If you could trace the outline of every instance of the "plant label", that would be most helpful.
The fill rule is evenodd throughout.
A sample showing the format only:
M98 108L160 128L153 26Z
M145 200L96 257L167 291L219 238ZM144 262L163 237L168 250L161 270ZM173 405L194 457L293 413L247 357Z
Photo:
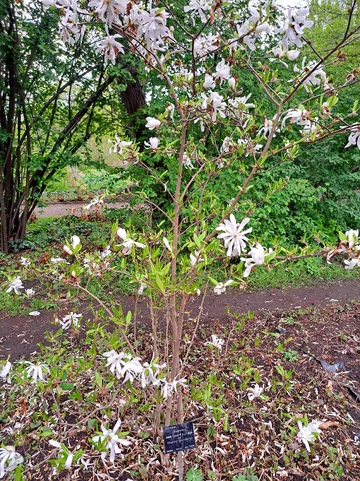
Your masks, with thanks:
M195 448L195 439L193 423L191 421L186 423L180 424L164 427L164 434L165 452L166 454L176 452L178 452Z

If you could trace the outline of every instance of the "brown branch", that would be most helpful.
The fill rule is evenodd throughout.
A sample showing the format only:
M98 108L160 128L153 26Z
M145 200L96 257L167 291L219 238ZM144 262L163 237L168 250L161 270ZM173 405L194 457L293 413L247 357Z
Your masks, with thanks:
M346 40L352 36L359 30L360 30L360 25L353 30L353 31L348 34L347 38L345 38L338 44L333 48L318 62L312 67L309 71L298 83L293 89L289 95L282 101L283 104L287 103L294 95L308 78L334 53L344 44Z

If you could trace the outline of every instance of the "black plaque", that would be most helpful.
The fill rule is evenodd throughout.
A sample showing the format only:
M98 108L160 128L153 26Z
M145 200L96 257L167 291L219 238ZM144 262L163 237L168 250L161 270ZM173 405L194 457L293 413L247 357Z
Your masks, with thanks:
M186 423L180 424L164 427L164 434L165 452L166 454L176 452L187 450L195 448L195 440L193 422L188 422Z

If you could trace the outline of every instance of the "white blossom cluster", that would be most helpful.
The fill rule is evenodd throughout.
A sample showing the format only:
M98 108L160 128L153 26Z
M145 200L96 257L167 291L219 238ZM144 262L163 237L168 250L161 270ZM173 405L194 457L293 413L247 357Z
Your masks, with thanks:
M337 254L347 255L348 259L344 259L345 269L350 270L356 267L360 267L360 248L359 229L354 230L352 229L344 233L342 236L345 236L341 238L340 242L336 248L329 251L327 255L327 262L330 263L330 259Z
M223 232L216 237L224 241L224 246L227 250L227 256L239 256L246 253L248 237L245 235L252 232L252 228L244 229L250 220L249 218L245 218L239 224L236 220L235 216L231 213L230 220L225 220L215 229ZM240 259L245 265L244 277L248 277L252 269L257 266L262 265L266 262L266 257L271 255L274 249L270 248L267 253L261 244L257 243L255 246L251 247L247 257L241 257ZM230 280L224 284L220 283L214 289L215 294L222 294L228 285L229 285L234 281Z
M36 383L39 381L45 382L45 378L48 372L50 371L47 365L43 363L33 363L29 361L21 361L20 364L25 365L24 369L24 373L27 379L30 379L32 383ZM11 383L11 372L13 368L13 364L8 360L5 364L0 371L0 379L4 382Z
M176 379L176 378L169 382L164 378L160 376L161 370L165 368L166 364L160 365L154 362L148 363L142 363L141 358L137 357L133 357L130 353L122 352L119 353L114 350L104 353L104 357L108 359L106 365L118 379L123 379L123 383L128 381L132 383L136 380L140 382L143 389L151 385L151 386L160 387L164 400L165 400L174 392L176 392L179 386L186 387L186 378Z
M36 291L32 288L25 288L21 279L20 276L16 276L10 283L6 291L6 293L11 293L12 291L17 295L21 295L22 290L24 289L24 291L23 291L27 297L30 297L34 296L35 292ZM26 266L28 265L27 263Z
M60 324L63 330L67 330L71 327L72 327L77 330L80 328L80 323L82 316L82 314L77 314L73 312L69 312L71 313L66 315L61 319L56 319L56 322Z
M101 450L101 458L104 463L109 452L110 463L114 463L116 455L120 455L121 458L123 458L122 452L124 447L128 447L132 442L123 435L118 435L117 433L121 425L121 420L118 419L113 428L109 430L102 422L101 427L101 434L96 435L91 438L91 441L94 446ZM64 469L71 469L72 464L76 459L73 452L68 449L64 444L52 439L48 443L59 450L58 457L56 461L61 463ZM90 465L89 460L82 459L86 457L82 453L80 460L86 470Z
M285 51L288 51L291 46L295 46L299 48L303 46L302 38L304 34L304 30L312 27L314 22L312 20L308 20L307 18L309 14L309 7L301 8L296 10L291 8L288 9L288 17L284 24L278 31L279 33L283 33L284 35L282 42Z
M162 65L169 60L171 54L190 53L201 65L189 67L184 63L173 62L176 67L166 67L168 73L172 71L174 83L177 76L187 82L201 83L202 87L199 91L201 111L196 107L193 121L199 123L203 132L206 125L232 117L244 130L252 117L248 110L256 106L248 101L249 95L243 97L227 94L226 88L233 93L237 92L237 77L232 72L231 56L239 49L255 51L257 39L261 45L266 40L266 36L279 37L279 43L271 52L287 66L281 59L296 61L304 44L304 35L314 22L309 19L309 8L289 8L285 22L280 28L271 24L269 4L261 5L255 0L249 3L233 23L237 34L232 38L223 37L220 29L213 28L205 30L205 26L222 21L226 15L226 8L211 0L189 0L183 9L193 27L199 28L198 34L188 36L188 41L175 38L180 24L169 27L168 22L176 13L166 8L155 8L153 1L148 4L131 0L92 0L82 3L80 8L78 0L40 0L45 10L52 8L61 9L60 35L64 42L72 44L82 39L86 28L90 28L93 19L104 24L105 36L95 41L97 50L104 53L105 61L115 64L119 54L125 53L125 43L150 66L162 69ZM330 89L321 61L315 60L307 61L305 56L300 66L293 67L296 75L291 81L295 85L304 87L309 93L314 88L322 87L326 91ZM290 123L303 126L301 133L305 141L310 141L316 137L321 129L317 118L302 110L299 116L295 115L298 108L289 110L283 118L281 129L285 128L285 121L289 119ZM264 118L264 123L257 133L267 139L279 131L279 127L274 125L274 118ZM347 147L354 146L360 147L360 131L359 122L343 127L350 132ZM121 155L132 149L134 142L117 137L111 150ZM211 72L206 65L207 56L223 50L230 52L230 58L221 58ZM238 140L245 146L245 155L260 153L257 143L244 136ZM156 135L144 143L145 148L157 152L161 141ZM147 117L146 127L151 130L159 129L164 121L153 117ZM184 164L189 169L195 168L189 155ZM221 168L226 164L220 158L217 165ZM181 28L182 34L188 30ZM169 117L173 119L174 110Z
M125 0L92 0L87 4L88 10L80 9L77 0L70 1L64 0L41 0L45 10L51 7L59 8L63 13L60 23L59 32L61 39L66 43L73 44L82 40L88 22L92 14L105 25L106 36L97 42L97 50L104 53L105 61L115 64L119 53L124 53L124 48L121 42L124 36L119 33L110 36L109 29L115 27L130 31L132 36L128 35L128 40L134 48L143 52L165 50L165 40L173 36L167 25L167 19L169 15L166 11L154 8L147 10L136 2Z
M11 472L15 470L18 465L23 464L24 460L23 456L17 453L14 446L6 446L1 448L0 449L0 479L6 476L6 474Z

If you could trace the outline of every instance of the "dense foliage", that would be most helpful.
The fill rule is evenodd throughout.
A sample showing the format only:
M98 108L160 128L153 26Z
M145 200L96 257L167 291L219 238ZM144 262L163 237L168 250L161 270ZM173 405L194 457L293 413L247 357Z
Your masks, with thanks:
M31 383L30 398L49 399L56 412L66 410L62 402L63 391L70 391L69 402L85 400L86 414L77 423L62 414L50 420L46 432L50 445L59 450L58 457L51 460L55 477L62 470L86 471L91 458L95 480L100 464L115 477L123 477L126 470L118 470L123 456L132 463L131 446L141 444L148 470L154 460L159 477L174 478L175 472L167 472L171 461L159 448L159 428L191 418L198 422L209 408L214 422L224 418L224 432L229 431L229 416L221 406L227 396L234 398L236 407L244 411L245 396L238 398L238 389L246 391L249 402L269 396L280 396L279 383L283 384L283 394L291 393L293 372L260 356L271 372L252 371L252 359L234 369L224 362L233 338L215 333L203 344L216 350L224 379L211 372L213 361L208 358L198 372L195 358L205 356L196 346L205 312L205 301L209 292L220 297L230 286L245 289L248 276L280 263L302 258L311 270L320 266L308 260L323 256L329 264L340 256L345 269L352 271L360 266L360 235L356 225L335 237L338 227L358 220L354 208L343 222L343 211L330 215L335 202L350 208L356 186L356 154L360 151L359 101L346 94L360 82L358 72L350 64L335 77L330 68L345 59L342 49L357 42L360 26L356 21L357 4L352 0L339 39L323 52L309 43L305 34L314 24L307 8L290 9L285 17L272 2L192 0L169 5L166 0L144 5L131 0L42 0L44 11L41 15L59 16L59 38L73 47L84 45L84 39L92 39L96 58L103 54L97 91L102 94L122 67L132 76L130 102L123 101L131 120L122 119L121 131L114 134L111 150L117 154L130 179L132 201L138 204L133 216L105 228L94 250L91 240L97 239L87 221L88 217L102 218L105 200L97 195L84 209L85 222L75 224L55 256L43 255L53 287L66 290L68 299L83 294L99 306L95 326L88 326L84 345L91 344L72 360L61 348L35 363L26 360L19 368L6 360L0 375L9 384L13 373L16 383L12 393ZM289 403L288 425L297 419L297 427L290 429L298 442L282 461L294 470L302 467L299 457L306 457L305 466L320 459L311 458L314 443L328 425L313 415L311 421ZM22 274L8 275L4 296L31 298L37 293L22 280L33 272L35 260L22 255L20 260ZM138 287L134 309L126 310L115 300L109 299L107 285L114 280ZM0 478L13 471L20 478L24 459L13 443L0 449ZM82 327L82 314L73 311L55 317L60 329L54 336L54 341L70 328L77 338ZM209 479L255 479L248 470L223 471L221 462L207 471ZM275 447L282 456L286 452L285 440L292 436L274 422L279 419L276 407L268 424L278 443ZM186 480L203 479L206 436L202 440L199 459L200 469L188 469ZM155 445L146 451L137 431L144 431L140 413L144 413ZM143 295L149 332L144 344L137 328ZM80 108L80 120L89 112L91 120L103 112L93 101ZM71 444L75 424L83 425L85 443ZM53 147L76 140L71 119L68 140L62 130ZM299 354L293 349L285 350L286 340L276 346L285 359L294 360ZM327 477L316 471L317 480L332 479L344 471L329 464ZM221 442L222 455L237 456L232 444ZM182 448L176 465L179 480L184 478ZM346 380L339 385L356 398L360 396ZM339 368L315 358L327 372L336 373ZM313 148L318 144L328 151L336 136L331 156ZM246 383L233 379L233 373L242 376L252 373ZM131 476L147 479L148 471L130 472ZM48 139L57 126L57 109L52 109L54 120ZM241 330L246 320L234 314L240 322L232 328ZM85 424L95 413L99 413L98 423ZM117 327L107 335L104 326L110 323ZM337 175L337 190L327 179ZM341 192L341 188L351 182L351 191ZM259 348L262 339L258 335L253 348ZM213 401L212 387L220 390ZM305 383L306 398L310 397L309 385ZM61 407L52 400L59 394ZM119 431L124 422L130 431ZM276 404L274 398L263 414ZM60 416L67 423L58 428ZM196 383L197 372L201 374L201 384ZM301 243L301 249L288 244ZM140 78L148 82L141 88ZM316 166L322 160L322 172ZM252 440L246 446L256 448ZM283 381L276 380L275 370Z

